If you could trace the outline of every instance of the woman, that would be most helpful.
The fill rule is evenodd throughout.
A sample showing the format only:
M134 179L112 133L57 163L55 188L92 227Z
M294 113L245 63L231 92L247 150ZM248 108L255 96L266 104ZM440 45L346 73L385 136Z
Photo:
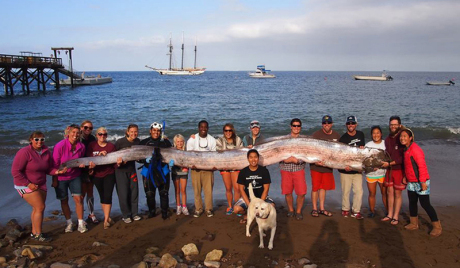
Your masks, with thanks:
M93 177L93 181L99 194L102 208L104 215L104 229L108 229L111 225L112 221L110 218L110 213L112 205L112 195L115 184L115 169L114 165L101 165L96 167L89 169L89 175ZM86 157L100 156L104 156L111 152L116 151L115 145L107 141L107 130L105 127L101 127L96 130L97 136L97 141L91 142L86 150ZM117 165L121 163L121 158L117 160Z
M44 145L45 140L43 132L35 131L29 136L29 145L19 150L14 158L11 171L14 179L14 187L25 201L32 206L31 220L32 224L32 231L31 236L36 240L43 242L51 242L51 238L42 233L42 225L45 206L45 202L47 194L46 177L47 174L54 175L65 173L67 169L59 170L53 168L52 160L52 156L47 146Z
M370 218L375 218L376 191L376 186L378 185L380 189L382 196L382 200L384 205L387 211L386 194L383 184L385 177L386 169L377 169L374 171L366 174L366 179L369 192L368 200L369 204L370 212L368 216ZM364 147L374 148L378 149L385 150L385 144L382 139L382 129L378 126L372 126L371 131L372 141L368 142Z
M179 215L182 213L185 215L190 215L186 205L186 198L187 200L186 190L188 175L188 169L177 166L172 166L172 179L174 183L177 208L176 214ZM176 134L173 139L173 145L176 149L181 150L185 150L185 138L180 134ZM182 205L180 204L182 200Z
M93 194L94 185L92 180L92 176L88 174L88 169L83 169L81 174L82 184L82 196L83 200L86 198L87 207L89 211L88 222L91 222L98 225L99 221L94 214L94 192ZM92 135L93 125L91 121L85 120L80 124L81 136L81 141L85 146L85 151L86 149L85 155L88 151L88 145L92 142L96 141L95 135Z
M414 142L414 133L409 129L407 128L401 131L400 140L401 144L406 147L404 153L404 165L405 177L408 184L407 186L409 202L410 219L410 223L404 227L408 230L415 230L419 228L418 221L418 208L417 204L418 200L432 221L433 228L429 235L436 237L442 234L442 228L436 212L432 206L429 199L430 189L430 180L423 150Z
M53 182L52 186L55 188L56 194L56 198L61 201L61 207L66 220L66 225L65 232L68 233L73 232L73 224L71 218L71 213L68 201L68 191L70 190L71 194L76 205L76 212L78 219L78 230L81 234L87 231L86 222L83 221L83 202L81 185L82 187L81 178L81 168L85 168L83 163L79 168L70 168L56 177L53 177ZM73 124L68 127L68 136L63 140L56 144L53 150L53 165L56 170L59 166L69 160L80 158L85 156L85 146L80 141L80 125Z
M115 169L116 185L120 208L124 223L130 223L134 220L137 221L142 219L138 214L138 200L139 192L137 175L135 165L135 161L120 162L120 165ZM129 124L125 133L125 137L118 139L115 143L116 151L126 148L128 148L134 145L138 145L140 141L138 137L138 126L135 124Z
M241 196L237 182L239 171L235 170L227 171L224 170L219 173L221 173L226 190L226 194L228 205L226 212L226 215L230 215L233 213L233 196L235 200L239 200ZM243 146L242 140L237 136L236 131L233 124L228 123L223 126L223 136L218 138L216 141L216 150L225 150L242 148ZM234 197L233 195L232 188L234 192Z

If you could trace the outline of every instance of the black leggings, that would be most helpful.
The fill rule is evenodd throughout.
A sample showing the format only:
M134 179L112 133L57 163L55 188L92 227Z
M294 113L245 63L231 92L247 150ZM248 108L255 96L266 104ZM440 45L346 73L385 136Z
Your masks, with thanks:
M406 191L408 192L410 217L417 217L418 215L418 202L420 199L420 203L422 207L426 212L430 218L432 222L438 221L437 215L435 210L432 206L430 202L429 195L418 195L417 192L413 191Z
M106 177L100 178L94 177L93 180L94 185L95 185L100 196L101 205L102 204L112 204L112 194L114 189L115 183L115 173L104 176Z

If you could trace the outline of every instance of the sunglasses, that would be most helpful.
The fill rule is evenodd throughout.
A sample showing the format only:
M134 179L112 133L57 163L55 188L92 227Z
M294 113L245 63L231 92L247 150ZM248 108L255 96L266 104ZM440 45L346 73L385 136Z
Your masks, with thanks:
M43 142L45 141L45 138L34 138L33 140L36 142L40 141Z
M232 130L230 129L225 129L224 132L232 132Z
M86 130L89 130L87 129L92 130L93 130L93 127L84 126L83 128Z
M334 124L331 122L322 122L323 125Z
M358 123L354 122L347 122L346 125L355 125Z
M103 136L107 137L108 134L106 133L97 133L98 136Z
M299 127L300 129L301 125L290 125L293 127Z

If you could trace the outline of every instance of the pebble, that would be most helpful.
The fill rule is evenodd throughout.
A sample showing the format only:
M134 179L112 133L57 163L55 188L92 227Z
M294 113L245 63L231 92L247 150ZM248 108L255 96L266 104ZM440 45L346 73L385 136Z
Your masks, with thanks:
M200 254L199 253L198 249L196 245L192 243L185 245L182 248L182 250L185 256L196 255Z
M206 255L205 261L220 261L221 257L222 259L223 252L224 251L220 250L214 249Z
M0 264L6 263L6 258L4 257L0 257Z
M146 249L146 254L148 254L157 253L160 249L157 247L150 247Z
M303 268L317 268L317 265L315 264L307 264L309 265L304 265Z
M92 246L94 247L105 246L109 246L107 244L100 242L94 241L96 242L93 242Z
M218 268L220 268L221 265L220 262L216 261L204 261L204 265L207 267Z
M173 258L171 254L167 253L162 256L159 264L158 265L159 267L166 268L172 268L176 266L178 262L177 261L177 260Z
M77 266L69 264L68 264L57 262L52 264L51 264L50 268L74 268Z
M309 264L311 263L310 260L304 257L302 259L301 257L298 261L298 264L301 265Z

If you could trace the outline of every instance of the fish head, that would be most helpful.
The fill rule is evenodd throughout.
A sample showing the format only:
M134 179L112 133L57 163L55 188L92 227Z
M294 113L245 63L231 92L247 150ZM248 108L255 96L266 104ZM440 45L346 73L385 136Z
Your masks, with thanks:
M390 159L389 155L383 150L379 149L371 149L374 151L372 155L364 159L363 164L363 170L367 173L374 171L376 168L380 168L383 164L384 162L388 162Z

